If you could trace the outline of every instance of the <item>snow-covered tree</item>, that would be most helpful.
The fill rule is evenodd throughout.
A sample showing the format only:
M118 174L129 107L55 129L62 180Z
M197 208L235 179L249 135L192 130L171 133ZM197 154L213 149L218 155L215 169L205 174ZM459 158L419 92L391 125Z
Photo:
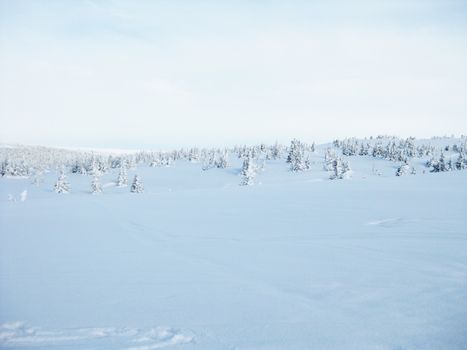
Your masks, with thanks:
M410 171L410 167L409 167L408 163L405 162L398 167L396 172L396 176L402 176L406 175Z
M246 157L243 163L241 174L242 178L240 185L252 185L255 177L257 173L255 165L250 157Z
M288 156L287 158L287 162L290 163L290 170L296 172L305 170L309 168L309 161L305 157L305 145L298 140L294 139L291 143Z
M142 182L138 175L135 175L133 182L131 186L131 192L136 193L141 193L144 191L144 187Z
M361 156L369 155L368 154L368 148L370 147L366 147L363 142L362 144L361 142L359 153L357 153Z
M282 157L282 146L276 141L274 145L270 147L270 159L271 157L274 161L275 160Z
M333 160L332 165L332 174L330 175L330 179L334 180L335 179L344 179L349 177L351 173L350 165L347 161L343 161L338 157Z
M427 168L431 168L435 163L436 165L436 159L435 161L434 157L431 157L430 159L426 161L425 165Z
M340 142L339 141L339 146L342 150L342 154L348 156L352 156L357 154L358 148L358 142L356 139L352 138L350 139L345 139L344 141Z
M199 152L198 148L191 148L188 155L188 160L191 162L197 162L199 159Z
M340 158L335 158L332 162L332 174L330 175L330 179L339 179L341 175L342 171L342 164Z
M216 162L216 167L219 168L227 168L229 164L228 158L228 154L227 150L224 150L224 151L220 153L217 161Z
M216 155L214 150L212 150L208 152L210 153L205 154L203 161L202 170L206 171L216 166Z
M455 168L458 170L462 170L466 168L467 168L467 161L463 152L460 152L455 164Z
M120 171L116 183L117 187L126 187L128 184L128 177L127 172L125 166L121 166L120 169Z
M450 171L451 169L451 165L450 161L446 161L443 153L442 152L438 161L432 165L433 167L431 171L432 172L441 172Z
M333 165L334 161L337 157L336 156L332 150L328 148L325 152L324 159L323 169L326 171L330 171L333 170Z
M344 179L349 178L351 175L352 171L350 167L350 165L348 161L344 160L342 163L342 170L341 177L339 178Z
M73 166L72 165L71 171L72 173L79 174L86 174L86 171L85 167L81 164L81 162L77 160Z
M54 186L54 191L57 193L64 194L69 193L70 189L69 182L68 184L67 178L64 172L62 171L60 174L58 179Z
M93 179L91 183L91 193L93 194L97 194L102 193L102 186L100 182L100 179L98 175L94 175Z

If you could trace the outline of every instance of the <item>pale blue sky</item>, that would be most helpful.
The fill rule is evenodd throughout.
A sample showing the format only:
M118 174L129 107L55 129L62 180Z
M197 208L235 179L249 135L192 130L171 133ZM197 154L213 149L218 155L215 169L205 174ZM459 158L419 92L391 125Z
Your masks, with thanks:
M105 147L169 147L194 144L203 145L284 141L296 136L305 140L327 141L336 137L361 136L384 133L424 137L436 134L467 133L467 1L433 1L179 1L18 1L0 0L0 141L51 145Z

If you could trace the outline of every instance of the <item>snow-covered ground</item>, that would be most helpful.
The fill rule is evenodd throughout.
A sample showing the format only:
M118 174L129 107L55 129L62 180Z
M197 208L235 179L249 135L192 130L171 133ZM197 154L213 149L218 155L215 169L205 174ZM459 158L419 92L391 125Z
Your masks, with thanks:
M353 170L351 179L333 181L322 169L324 147L318 147L308 171L293 174L283 160L268 161L252 186L239 186L240 161L232 158L232 165L225 169L202 170L200 165L177 160L171 167L140 167L129 171L130 182L136 171L144 182L145 192L137 195L114 185L118 169L102 176L103 194L89 194L91 178L83 175L68 175L72 191L64 196L52 192L57 173L47 173L42 184L35 186L26 178L0 178L0 349L122 349L145 350L162 348L215 350L250 349L310 349L459 350L467 348L467 170L423 174L425 158L412 160L418 175L394 176L398 163L366 156L347 157ZM20 193L26 189L28 194L26 201L19 201ZM7 200L10 193L17 201Z

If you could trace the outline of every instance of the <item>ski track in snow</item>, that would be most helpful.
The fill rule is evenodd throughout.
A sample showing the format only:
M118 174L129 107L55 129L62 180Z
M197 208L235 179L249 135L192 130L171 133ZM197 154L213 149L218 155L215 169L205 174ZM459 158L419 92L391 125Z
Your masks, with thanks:
M399 224L403 224L408 222L409 221L401 217L397 217L395 218L391 218L376 220L368 222L367 225L375 226L392 227Z
M34 347L57 346L68 346L79 343L85 344L88 341L92 341L93 349L108 348L109 344L113 344L112 348L126 350L149 350L191 343L194 339L192 332L184 331L168 327L159 327L143 329L133 328L97 327L62 329L45 329L38 327L32 327L23 322L16 322L0 324L0 348ZM116 341L123 346L115 347Z

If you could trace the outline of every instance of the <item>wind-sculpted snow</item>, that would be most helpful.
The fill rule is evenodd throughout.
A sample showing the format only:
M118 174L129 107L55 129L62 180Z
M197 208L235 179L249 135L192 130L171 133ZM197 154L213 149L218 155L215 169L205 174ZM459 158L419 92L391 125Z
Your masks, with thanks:
M71 349L80 348L109 349L107 348L126 350L147 350L156 349L191 343L194 339L192 332L183 332L174 328L161 327L145 329L133 328L122 328L104 327L61 329L46 329L38 327L32 327L22 322L13 322L9 323L0 324L0 348L7 348L23 349L28 348L50 348Z
M5 176L0 180L0 349L55 349L122 349L145 350L162 348L211 350L228 349L306 350L310 349L391 350L466 350L467 340L467 170L426 172L427 156L410 159L416 174L395 175L400 163L382 157L341 155L351 165L351 176L330 180L329 171L322 169L327 145L308 153L304 169L292 170L283 153L282 158L265 160L263 167L257 159L252 185L240 186L244 160L231 155L228 167L217 167L216 153L204 171L200 163L180 160L161 166L135 165L124 170L111 168L99 176L102 192L91 194L92 175L67 172L68 194L53 193L60 169L43 173L43 182L31 184L31 179ZM139 176L144 191L132 193L130 188L135 175ZM119 177L128 177L128 185L117 186ZM346 152L353 152L355 143L346 142ZM453 159L457 151L449 150L444 155ZM296 165L302 153L302 149L295 154Z

